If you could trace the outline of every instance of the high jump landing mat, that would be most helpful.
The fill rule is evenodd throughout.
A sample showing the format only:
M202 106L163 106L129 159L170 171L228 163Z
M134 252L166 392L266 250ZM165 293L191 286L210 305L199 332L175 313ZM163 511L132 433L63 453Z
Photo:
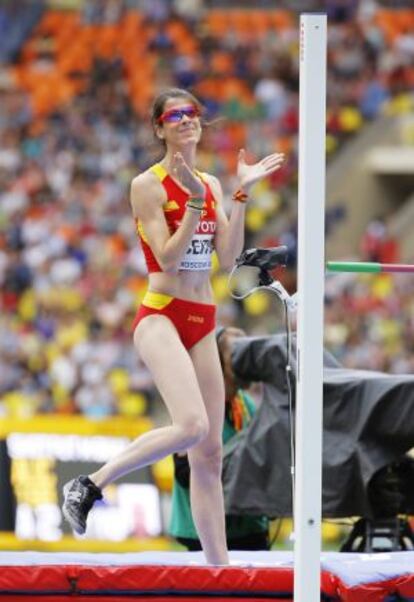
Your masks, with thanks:
M95 553L45 553L44 552L0 552L0 602L32 601L68 602L72 600L94 602L105 600L109 602L133 600L159 602L171 600L191 602L212 599L216 602L234 601L293 600L293 552L230 552L231 565L226 567L206 565L202 552L152 552L119 554ZM324 552L321 556L321 600L328 602L414 602L414 552L401 552L369 554Z

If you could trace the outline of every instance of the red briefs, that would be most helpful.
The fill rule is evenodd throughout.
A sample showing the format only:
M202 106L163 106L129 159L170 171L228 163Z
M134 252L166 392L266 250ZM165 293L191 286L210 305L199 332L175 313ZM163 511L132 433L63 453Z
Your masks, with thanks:
M169 318L174 325L186 349L188 350L213 330L215 329L216 323L215 317L216 311L215 305L201 303L180 299L161 293L148 291L145 296L137 312L133 322L133 331L143 318L149 315L163 315Z

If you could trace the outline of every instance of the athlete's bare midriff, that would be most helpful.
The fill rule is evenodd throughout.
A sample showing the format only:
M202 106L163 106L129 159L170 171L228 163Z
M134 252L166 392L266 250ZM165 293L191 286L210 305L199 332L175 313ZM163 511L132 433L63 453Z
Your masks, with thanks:
M214 302L210 279L210 270L204 270L199 272L189 271L179 271L178 273L170 274L163 272L156 272L149 274L148 290L165 294L178 298L196 302L209 304Z

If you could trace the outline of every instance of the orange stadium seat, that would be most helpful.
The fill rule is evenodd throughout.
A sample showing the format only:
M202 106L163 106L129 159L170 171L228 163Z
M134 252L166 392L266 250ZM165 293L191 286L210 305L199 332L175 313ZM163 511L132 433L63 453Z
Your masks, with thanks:
M130 57L134 57L138 55L142 55L145 51L147 46L146 41L142 36L128 34L127 36L122 35L119 40L118 45L118 50L121 57L128 61Z
M138 78L131 83L130 81L130 94L133 107L141 116L147 115L150 102L154 95L155 89L153 78L148 78L136 77Z
M388 43L392 44L398 36L404 33L412 33L414 26L414 10L408 9L395 11L383 9L384 10L378 10L375 16L375 22L383 32Z
M197 95L208 97L218 98L217 90L218 86L218 81L214 78L209 78L205 78L195 86L195 91Z
M58 53L63 53L68 51L78 36L80 28L74 24L73 26L69 26L59 31L55 37L56 51Z
M57 65L62 73L70 73L76 71L76 72L85 73L89 71L92 65L93 60L93 56L86 44L78 43L65 53L61 54L57 61Z
M208 13L205 18L205 24L213 36L218 37L222 36L230 30L233 29L243 36L250 35L256 35L259 33L263 33L270 29L274 28L278 30L282 30L294 26L294 18L290 12L286 10L270 10L232 9L227 11L221 10L213 10Z
M186 27L182 22L175 20L166 23L165 28L166 32L173 41L177 41L181 36L185 36L188 31Z
M222 95L222 99L226 101L236 98L240 98L247 94L249 98L250 97L248 88L246 83L241 80L234 77L230 77L225 79L222 83L222 89L221 91Z
M414 30L414 10L402 10L397 13L397 19L399 26L399 31L402 33L408 33L413 34Z
M223 75L228 75L233 71L234 67L234 60L232 54L228 52L224 51L216 51L212 56L210 66L211 70L214 74Z
M128 277L128 278L125 283L127 288L132 291L137 293L141 291L141 292L147 289L147 279L144 277L135 274L133 275Z
M121 27L124 35L136 34L140 30L142 26L143 20L143 16L140 12L136 11L126 11L121 21Z
M36 34L45 35L56 35L61 29L65 27L65 24L71 20L78 20L79 18L78 13L73 13L55 10L50 10L45 12L37 27L35 31Z
M77 231L73 226L66 224L61 224L57 229L57 234L68 243L69 243L75 240L77 235Z
M106 245L111 258L116 258L120 259L123 257L126 250L125 242L121 235L117 234L113 234L106 239Z
M123 55L125 66L125 71L127 75L128 81L134 80L136 79L153 78L156 67L157 60L153 53L149 53L136 48L129 48L127 51L126 48Z
M252 11L250 19L251 21L251 26L259 35L267 32L272 26L271 19L271 15L270 11Z
M88 24L81 27L78 32L78 37L77 41L80 39L85 43L90 45L91 49L95 44L98 37L102 26L95 24Z
M121 32L120 27L116 25L102 25L96 33L96 37L94 49L97 55L103 58L110 59L114 57L117 54Z
M292 137L288 136L280 136L279 138L275 139L275 143L274 150L276 152L284 153L285 155L289 155L293 148L294 144Z
M237 167L237 153L235 153L233 149L231 150L225 150L221 151L220 155L220 159L224 162L226 169L229 173L235 172L235 171Z
M198 44L197 44L196 40L190 37L186 37L179 41L176 46L177 51L182 54L187 55L194 56L198 52L199 48Z
M58 76L44 79L42 83L36 86L32 93L32 104L35 115L44 115L53 110L61 105L67 104L73 97L75 93L75 89L71 83L66 78L62 78Z
M236 122L229 124L228 129L229 134L232 140L233 147L237 149L238 148L244 148L246 141L246 125L242 122Z
M214 10L208 13L205 20L205 23L211 35L215 37L220 37L226 34L229 29L229 19L227 11Z
M228 12L231 27L233 27L237 33L242 33L251 32L254 27L252 22L252 18L256 11L244 10L234 10L234 9Z
M276 11L270 11L270 20L271 26L278 30L284 30L290 28L294 26L294 18L291 12L284 10L278 10Z

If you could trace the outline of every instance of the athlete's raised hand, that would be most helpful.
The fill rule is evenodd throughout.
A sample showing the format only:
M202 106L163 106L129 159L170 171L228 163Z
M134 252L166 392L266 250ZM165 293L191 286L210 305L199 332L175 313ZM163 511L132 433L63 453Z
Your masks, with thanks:
M194 173L187 164L181 153L178 152L173 155L172 170L172 176L176 179L188 190L191 196L204 198L205 194L205 187L202 181Z
M237 174L239 181L240 187L242 190L247 192L248 188L257 181L266 177L281 167L286 156L282 153L275 153L267 156L258 162L251 165L246 164L244 149L240 149L238 157Z

